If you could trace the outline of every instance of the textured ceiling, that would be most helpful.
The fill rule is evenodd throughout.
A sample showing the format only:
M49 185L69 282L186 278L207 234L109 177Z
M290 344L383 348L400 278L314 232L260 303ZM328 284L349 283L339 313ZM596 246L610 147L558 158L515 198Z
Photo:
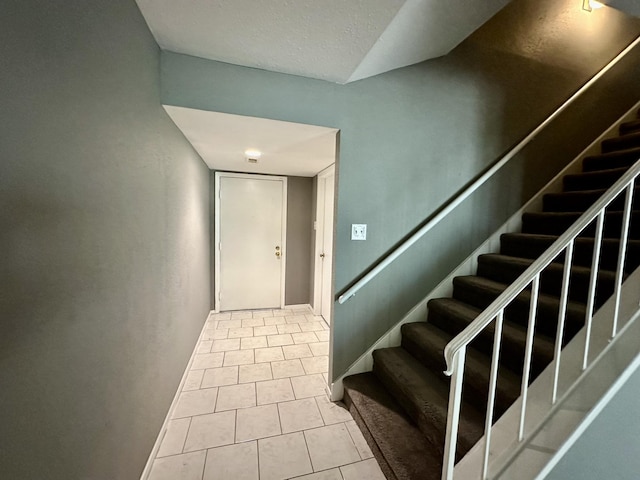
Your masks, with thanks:
M213 170L298 176L313 176L335 162L337 129L307 125L172 106L164 106L165 110L205 162ZM263 153L257 164L248 164L244 152L248 149L257 149Z
M509 0L193 0L186 1L165 0L136 0L160 47L167 50L229 63L342 83L364 78L446 54L505 5Z

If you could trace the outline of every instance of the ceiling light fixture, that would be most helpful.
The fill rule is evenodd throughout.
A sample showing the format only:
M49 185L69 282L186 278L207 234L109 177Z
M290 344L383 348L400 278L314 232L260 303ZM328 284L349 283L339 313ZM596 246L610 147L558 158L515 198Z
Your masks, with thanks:
M590 12L595 9L599 9L605 6L604 4L596 0L583 0L582 9L586 11Z
M249 158L255 158L257 159L261 157L262 153L262 152L256 149L249 149L244 152L246 157Z

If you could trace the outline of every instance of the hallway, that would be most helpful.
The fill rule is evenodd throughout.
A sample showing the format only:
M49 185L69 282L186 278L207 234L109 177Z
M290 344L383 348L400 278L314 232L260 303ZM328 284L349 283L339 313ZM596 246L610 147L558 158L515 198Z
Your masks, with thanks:
M384 477L350 414L342 408L329 402L326 393L329 345L329 328L321 317L313 315L308 308L294 307L284 310L262 310L212 314L207 321L187 376L148 480L282 480L291 478L315 480L384 480Z

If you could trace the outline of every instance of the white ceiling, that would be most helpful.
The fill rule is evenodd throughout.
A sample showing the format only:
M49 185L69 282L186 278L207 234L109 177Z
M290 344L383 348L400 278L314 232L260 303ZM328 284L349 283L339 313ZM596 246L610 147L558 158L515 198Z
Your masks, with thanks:
M234 64L342 83L365 78L446 54L505 5L509 0L193 0L186 1L166 0L136 0L157 42L162 49Z
M210 169L228 171L311 177L335 162L337 129L279 121L172 106L164 106L165 110L209 167ZM263 153L257 164L248 164L244 152L248 149L257 149Z

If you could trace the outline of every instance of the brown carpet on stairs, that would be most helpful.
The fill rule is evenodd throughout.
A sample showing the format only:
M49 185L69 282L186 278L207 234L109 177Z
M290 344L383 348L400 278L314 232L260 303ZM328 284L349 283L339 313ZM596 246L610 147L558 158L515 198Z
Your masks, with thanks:
M619 127L619 136L602 142L602 153L583 158L583 173L564 176L564 192L544 195L542 212L524 214L522 232L502 234L500 252L479 256L477 275L454 278L453 298L432 299L428 305L429 314L424 323L407 324L402 327L402 346L375 350L373 372L347 377L344 381L345 401L389 480L435 480L441 477L449 386L449 379L443 375L445 345L461 331L543 252L640 157L640 110L637 120L624 123ZM456 456L458 461L483 435L493 331L491 326L477 338L468 349L462 411ZM519 397L530 295L526 289L506 310L496 398L496 419ZM552 359L558 315L563 256L561 255L542 274L530 382L534 379ZM564 344L583 326L594 242L594 227L586 229L575 243ZM618 252L623 201L617 200L607 209L596 298L600 306L612 293ZM625 272L629 273L640 265L640 195L634 203Z

